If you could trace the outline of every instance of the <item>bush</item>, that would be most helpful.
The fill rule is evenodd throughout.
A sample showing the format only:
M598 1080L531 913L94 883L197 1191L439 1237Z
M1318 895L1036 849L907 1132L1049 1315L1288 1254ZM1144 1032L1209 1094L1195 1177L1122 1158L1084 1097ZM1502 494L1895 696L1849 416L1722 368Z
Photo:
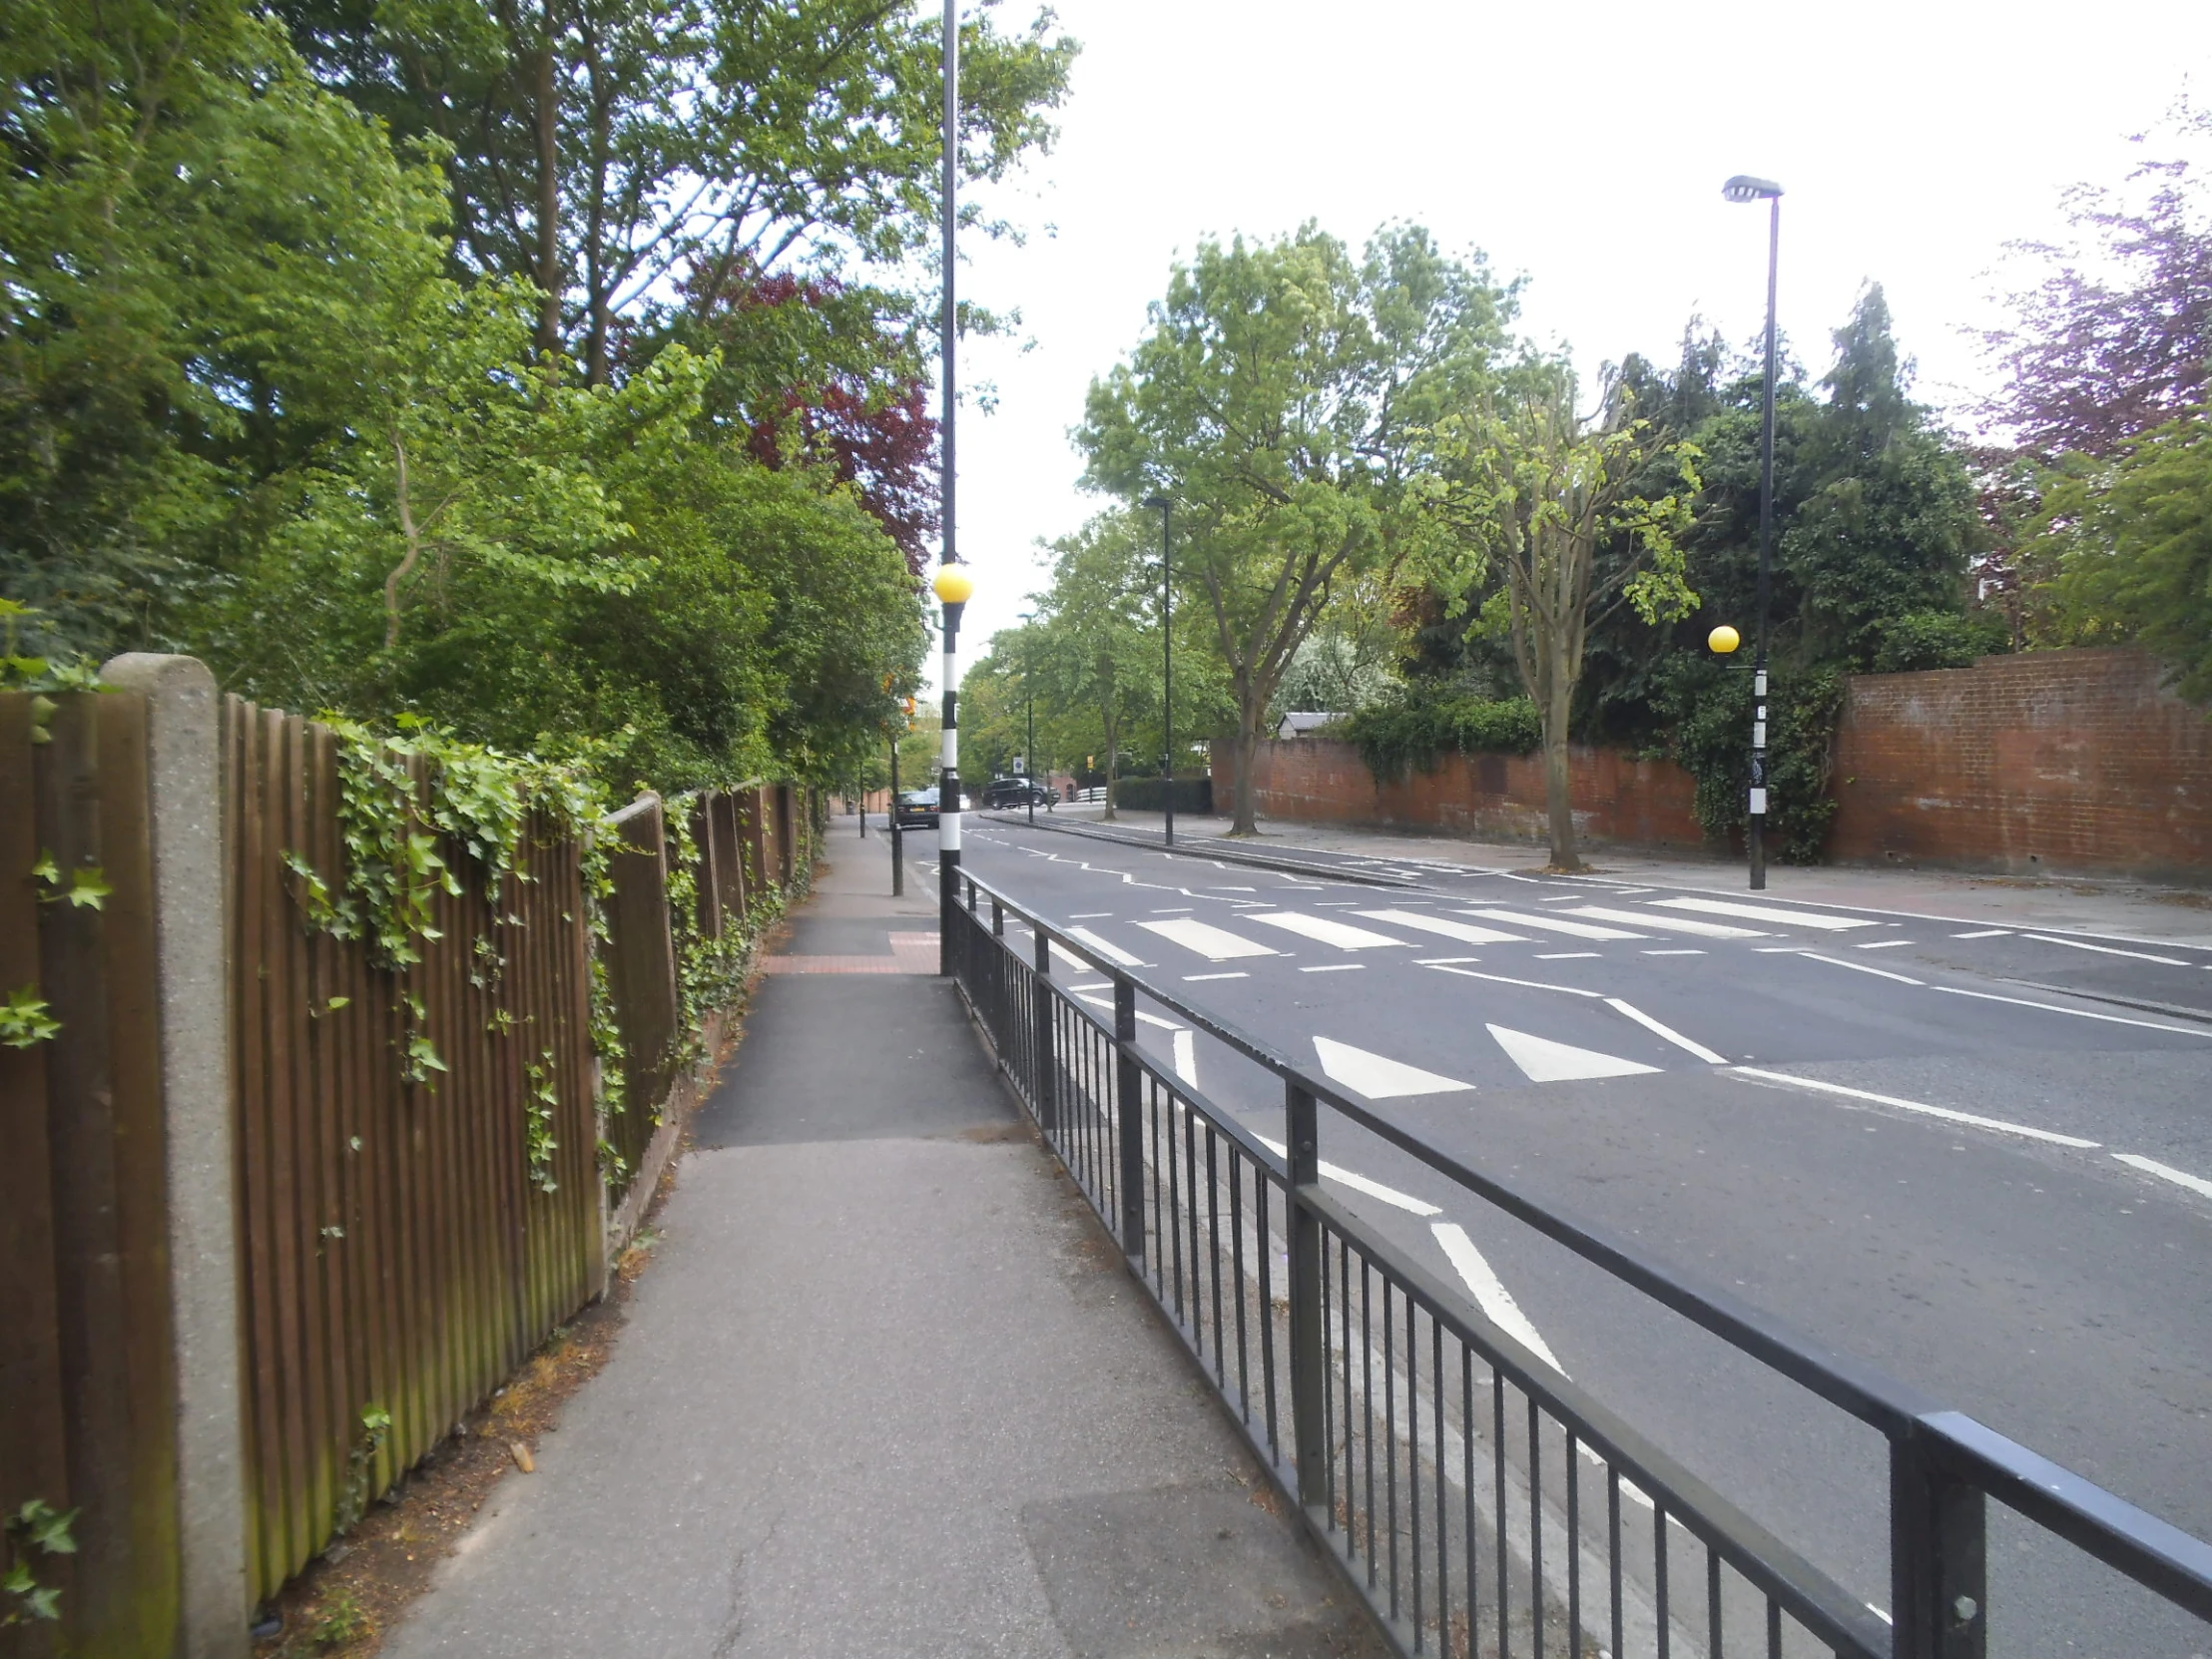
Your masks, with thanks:
M1359 748L1369 768L1378 779L1416 770L1430 773L1449 752L1528 754L1541 744L1541 720L1534 703L1526 698L1491 700L1460 696L1432 696L1413 688L1402 688L1393 698L1374 704L1325 730L1325 735L1342 737Z
M1972 615L1927 611L1902 614L1881 623L1881 642L1874 657L1873 670L1879 674L1969 667L1980 657L2004 652L2010 644L2009 629L2002 618L1985 613Z
M1845 695L1842 678L1831 670L1775 669L1770 697L1768 833L1770 849L1782 862L1807 864L1819 862L1838 804L1829 792L1834 739ZM1666 672L1654 703L1674 725L1673 756L1697 781L1695 810L1706 834L1720 841L1747 824L1753 681L1750 669L1685 654Z
M1112 787L1112 801L1117 808L1140 812L1165 812L1166 784L1161 778L1119 778ZM1174 781L1174 807L1178 813L1210 817L1214 809L1211 777L1194 779L1182 778Z

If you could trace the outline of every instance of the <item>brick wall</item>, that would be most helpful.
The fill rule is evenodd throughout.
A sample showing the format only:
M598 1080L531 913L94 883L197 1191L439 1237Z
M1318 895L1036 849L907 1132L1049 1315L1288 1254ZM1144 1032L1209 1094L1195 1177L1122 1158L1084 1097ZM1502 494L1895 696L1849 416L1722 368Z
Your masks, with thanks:
M2128 874L2202 882L2212 877L2212 718L2163 689L2155 660L2130 650L2074 650L1986 658L1970 669L1850 678L1833 786L1839 807L1827 852L1833 862L1900 863L2011 872ZM1307 738L1262 743L1257 759L1258 810L1266 817L1445 832L1477 839L1545 841L1541 757L1450 756L1433 773L1378 782L1349 743ZM1680 849L1706 846L1694 815L1693 779L1670 762L1638 762L1621 751L1577 747L1570 751L1577 830L1590 841ZM1218 809L1229 810L1234 747L1218 742L1213 756Z
M1839 803L1829 853L1837 861L1902 861L2009 871L2130 873L2203 879L2212 871L2212 720L2162 687L2154 660L2130 650L2072 650L1987 658L1970 669L1852 678L1839 738L1835 784Z
M1261 743L1256 760L1257 809L1264 817L1439 831L1481 839L1546 842L1542 757L1450 755L1431 773L1414 772L1379 784L1354 745L1330 739L1302 738ZM1694 780L1669 761L1637 761L1621 751L1577 746L1570 750L1571 784L1578 833L1589 841L1690 849L1704 843L1694 812ZM1230 811L1235 764L1233 743L1216 742L1213 753L1216 811Z

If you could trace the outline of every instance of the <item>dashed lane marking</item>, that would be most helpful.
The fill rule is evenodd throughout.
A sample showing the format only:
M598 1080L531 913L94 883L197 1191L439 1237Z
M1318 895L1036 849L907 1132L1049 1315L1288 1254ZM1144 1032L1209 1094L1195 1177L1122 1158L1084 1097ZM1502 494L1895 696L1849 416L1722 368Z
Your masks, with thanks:
M1348 1187L1414 1215L1424 1217L1434 1216L1442 1213L1439 1207L1323 1160L1318 1165L1318 1172L1323 1178ZM1262 1136L1256 1136L1261 1144L1280 1157L1288 1157L1287 1147L1282 1143Z
M1911 985L1922 987L1926 982L1904 974L1878 968L1872 965L1824 955L1808 950L1801 950L1796 953L1805 958L1851 969L1859 972L1876 975Z
M1958 939L1973 939L2008 935L2012 930L2006 928L1993 927L1953 933L1949 936Z
M2206 1198L2212 1199L2212 1182L2140 1155L2116 1153L2112 1156L2118 1161L2140 1171L2181 1186Z
M1236 971L1216 972L1182 975L1184 982L1193 982L1250 978L1250 973L1242 970Z
M2098 1149L2102 1143L1989 1117L1859 1089L1821 1080L1746 1066L1736 1066L1729 1074L1815 1092L1844 1096L1943 1120L2081 1150Z
M1523 979L1441 963L1431 963L1435 970L1488 981L1558 992L1593 999L1601 999L1601 993L1591 990Z
M1940 992L2057 1012L2081 1018L2140 1027L2164 1032L2212 1038L2212 1027L2196 1028L2176 1026L2153 1021L2131 1018L1951 986L1935 986Z
M1344 963L1306 966L1297 970L1303 973L1326 973L1348 971L1360 971L1365 969L1366 963Z

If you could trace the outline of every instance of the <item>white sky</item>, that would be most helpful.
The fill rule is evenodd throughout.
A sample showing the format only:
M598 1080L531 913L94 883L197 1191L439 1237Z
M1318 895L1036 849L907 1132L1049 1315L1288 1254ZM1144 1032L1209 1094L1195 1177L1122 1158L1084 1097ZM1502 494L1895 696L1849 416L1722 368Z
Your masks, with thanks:
M1089 382L1134 346L1173 262L1208 234L1272 237L1309 218L1356 245L1388 220L1421 222L1452 252L1479 246L1500 276L1527 274L1522 328L1541 339L1568 341L1585 369L1637 349L1668 363L1691 311L1747 342L1763 318L1765 210L1724 203L1721 181L1743 171L1784 183L1780 325L1816 376L1864 278L1883 281L1924 401L1955 406L1982 380L1966 327L1991 320L1992 270L2007 239L2058 233L2057 193L2079 179L2118 183L2140 152L2124 140L2157 122L2189 79L2200 103L2212 95L2212 2L2136 0L2087 8L2044 0L1898 0L1548 4L1383 0L1326 6L1302 0L1056 0L1063 25L1083 43L1056 153L1033 165L1008 210L1036 230L1025 248L971 246L963 295L1023 312L1022 340L969 342L960 378L996 381L996 412L963 411L959 429L959 545L979 584L960 635L966 665L1043 582L1033 543L1071 530L1106 503L1079 490L1080 460L1068 440ZM1010 27L1030 16L1028 0L1008 0L1000 15Z

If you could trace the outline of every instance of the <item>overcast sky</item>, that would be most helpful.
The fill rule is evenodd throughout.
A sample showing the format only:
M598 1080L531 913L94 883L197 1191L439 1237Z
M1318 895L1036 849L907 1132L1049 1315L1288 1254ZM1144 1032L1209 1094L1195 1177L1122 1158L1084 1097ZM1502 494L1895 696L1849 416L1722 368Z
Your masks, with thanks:
M2212 96L2212 0L2137 0L2086 8L2040 0L1856 0L1852 3L1562 4L1381 0L1324 6L1300 0L1058 0L1061 23L1083 43L1058 145L999 206L1034 229L1026 247L970 248L963 294L1022 314L1021 339L971 343L960 378L996 382L995 412L963 411L959 429L959 546L979 582L960 640L969 663L1043 581L1034 542L1069 532L1106 503L1079 490L1080 461L1068 440L1088 384L1134 345L1172 265L1207 235L1278 236L1308 219L1356 244L1392 219L1425 224L1450 251L1483 250L1500 276L1526 275L1523 328L1541 340L1568 342L1586 370L1635 350L1669 361L1693 311L1746 342L1763 318L1765 212L1724 203L1718 186L1739 171L1784 183L1780 313L1783 332L1816 377L1863 280L1883 282L1924 400L1956 409L1984 379L1966 328L1987 320L2004 242L2058 232L2057 194L2076 180L2119 181L2143 152L2125 141L2158 121L2188 83L2200 104ZM1032 15L1024 0L1006 0L1009 25Z

